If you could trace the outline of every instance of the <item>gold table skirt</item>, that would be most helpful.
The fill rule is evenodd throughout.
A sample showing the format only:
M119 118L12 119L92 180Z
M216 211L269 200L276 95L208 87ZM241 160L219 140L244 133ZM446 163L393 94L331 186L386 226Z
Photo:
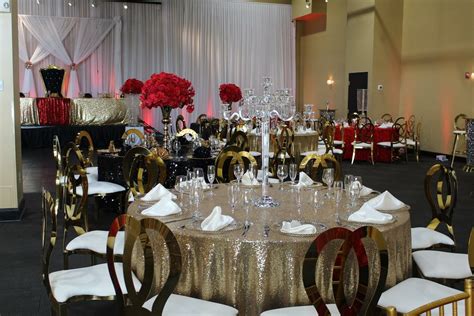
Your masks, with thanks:
M270 188L270 194L278 199L281 204L279 208L265 209L252 209L249 213L249 220L253 223L246 237L242 237L242 229L219 233L206 233L181 227L190 223L191 212L184 209L184 214L174 218L167 225L175 235L181 248L183 263L181 278L175 290L176 293L234 306L239 310L239 315L257 315L266 310L288 306L305 305L309 303L302 280L302 263L308 247L315 237L294 237L280 233L272 224L291 219L301 219L320 222L330 227L336 226L334 213L335 207L329 200L322 209L315 212L311 205L304 203L300 216L294 206L292 194L281 194L277 188ZM389 257L389 268L386 286L390 287L405 279L411 275L411 246L409 206L394 213L397 218L397 222L386 225L375 225L383 232L387 245ZM208 216L215 205L222 206L223 214L232 215L239 223L245 220L245 211L238 208L233 216L227 201L227 185L221 184L216 188L212 197L207 192L202 204L203 216ZM162 258L155 268L156 275L166 275L169 270L166 258ZM142 274L143 257L136 251L132 260L135 264L139 278ZM128 213L138 218L142 218L139 208L139 202L135 202L128 208ZM322 279L327 279L332 272L329 264L317 271ZM263 234L265 224L270 225L271 229L267 238ZM315 191L305 191L304 201L310 201L309 195ZM345 223L353 231L359 225L354 223ZM156 281L158 291L164 281ZM324 297L331 297L329 293L320 293ZM182 221L173 221L182 217ZM257 195L261 189L256 189ZM324 287L329 290L329 285Z
M34 98L20 98L20 109L21 125L39 125L39 117L38 110L36 106L36 103Z
M72 125L99 125L124 124L128 124L128 110L126 105L124 99L106 98L80 98L78 99L73 99L71 103L71 113L70 118Z
M293 150L295 155L308 151L314 151L318 149L318 135L316 131L311 133L295 133L293 144ZM253 151L261 152L261 136L250 133L247 134L250 150ZM270 146L270 151L273 151L276 145L273 142Z

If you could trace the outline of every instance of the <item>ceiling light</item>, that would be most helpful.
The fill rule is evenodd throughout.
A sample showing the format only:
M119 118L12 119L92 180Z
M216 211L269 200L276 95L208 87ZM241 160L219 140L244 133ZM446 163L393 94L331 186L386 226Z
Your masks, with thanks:
M36 0L36 2L39 6L40 4L40 0Z
M71 1L69 1L68 4L69 7L73 7L71 6L73 5Z
M308 10L311 6L311 1L313 0L306 0L305 2L305 6Z
M95 1L92 1L91 3L91 7L94 8L96 7Z
M123 7L126 11L128 8L128 7L127 3L125 3L124 2Z

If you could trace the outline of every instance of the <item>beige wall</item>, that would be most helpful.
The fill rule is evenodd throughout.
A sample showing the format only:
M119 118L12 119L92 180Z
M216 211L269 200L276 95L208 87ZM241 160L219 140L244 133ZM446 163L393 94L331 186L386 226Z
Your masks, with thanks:
M0 209L15 209L19 207L19 202L22 198L21 148L20 141L20 130L18 84L17 73L18 58L17 23L16 14L6 13L0 13L0 59L1 63L0 74L0 79L4 84L4 89L0 93L0 135L2 135L2 149L0 153L0 164L1 168L0 187ZM16 1L12 1L12 12L16 12Z
M400 114L405 116L413 114L423 122L422 149L435 152L450 153L452 141L453 118L459 113L464 113L474 117L474 80L466 80L463 72L474 71L474 0L428 0L405 1L404 12L402 54L402 67L400 101Z

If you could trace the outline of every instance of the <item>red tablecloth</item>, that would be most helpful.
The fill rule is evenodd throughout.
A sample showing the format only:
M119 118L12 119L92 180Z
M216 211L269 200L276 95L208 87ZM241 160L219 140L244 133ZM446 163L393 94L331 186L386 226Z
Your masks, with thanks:
M375 127L374 136L374 160L382 162L391 162L391 154L389 148L383 148L377 145L378 142L391 141L393 129L391 128L385 128ZM354 141L355 131L354 127L350 126L344 128L344 150L343 159L348 159L349 161L352 157L352 142ZM370 156L370 149L356 150L356 160L369 160ZM336 129L335 140L341 140L341 132L340 127Z
M70 105L70 98L36 98L36 106L37 106L40 125L69 125Z

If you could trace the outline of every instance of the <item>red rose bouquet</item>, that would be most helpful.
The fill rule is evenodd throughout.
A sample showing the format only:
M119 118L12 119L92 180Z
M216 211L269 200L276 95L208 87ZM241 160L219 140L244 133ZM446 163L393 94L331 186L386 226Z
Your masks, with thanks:
M121 92L125 94L140 94L143 86L144 85L143 82L134 78L132 78L125 81L125 82L120 89Z
M186 110L190 113L194 111L193 99L195 92L191 82L185 79L170 73L161 72L161 73L152 75L144 84L140 98L144 107L151 108L161 107L180 108L186 107Z
M241 100L242 99L242 95L241 90L237 85L228 83L229 84L221 84L219 88L219 94L220 98L223 103L229 104L233 102L237 102Z

